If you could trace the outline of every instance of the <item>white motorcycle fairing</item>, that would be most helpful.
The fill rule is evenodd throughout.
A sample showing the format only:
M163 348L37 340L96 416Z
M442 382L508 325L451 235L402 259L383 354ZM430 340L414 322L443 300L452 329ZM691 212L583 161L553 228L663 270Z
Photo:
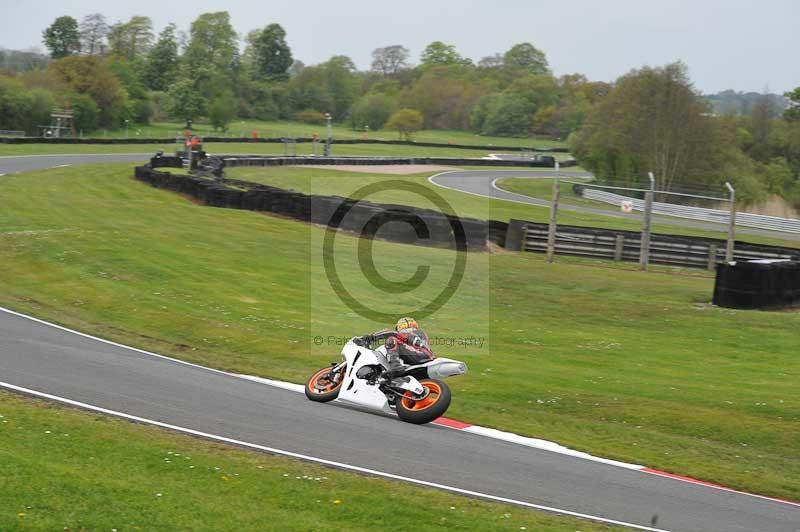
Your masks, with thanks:
M385 350L383 346L374 351L366 347L357 345L350 340L344 347L342 353L347 365L344 379L338 395L338 400L357 405L383 411L387 413L395 413L390 406L386 394L380 390L378 384L370 384L366 379L357 377L359 370L367 366L381 366L385 369L389 366ZM397 386L416 394L424 394L424 387L414 377L407 377L408 381Z

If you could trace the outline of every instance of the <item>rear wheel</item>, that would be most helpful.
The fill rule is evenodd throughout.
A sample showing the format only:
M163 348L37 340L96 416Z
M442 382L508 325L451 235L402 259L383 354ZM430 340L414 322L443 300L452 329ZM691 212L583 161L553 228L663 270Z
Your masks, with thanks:
M344 379L344 368L336 373L332 373L332 367L326 367L316 372L310 377L305 386L305 394L308 399L317 402L328 402L333 400L337 397Z
M398 399L396 405L396 411L400 419L409 423L420 424L431 422L444 414L448 408L451 401L451 393L449 388L444 382L434 379L424 379L420 381L427 393L421 397L414 396L411 392L407 392L404 396Z

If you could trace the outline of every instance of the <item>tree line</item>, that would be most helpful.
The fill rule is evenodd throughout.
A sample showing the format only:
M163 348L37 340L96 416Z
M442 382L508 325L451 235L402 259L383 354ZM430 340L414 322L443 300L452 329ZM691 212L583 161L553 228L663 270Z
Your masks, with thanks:
M90 14L80 20L62 15L42 32L51 59L46 63L28 55L15 56L0 79L0 129L22 129L35 134L36 124L47 124L52 106L70 107L74 112L76 129L116 128L126 123L206 118L217 129L225 130L233 119L292 120L323 124L326 115L357 130L391 129L408 138L421 128L470 130L480 134L502 136L540 135L567 140L579 160L602 179L639 180L646 171L655 171L661 188L719 185L721 181L733 180L743 198L755 200L775 192L800 203L800 89L788 94L788 109L782 110L774 97L747 96L747 106L722 106L703 97L693 86L682 63L631 71L612 83L593 81L578 73L554 77L544 52L526 42L475 61L461 55L454 46L437 40L427 45L415 63L405 45L395 44L374 49L369 70L359 71L349 57L337 54L317 65L307 65L293 56L285 29L272 22L241 37L231 25L228 12L201 13L184 33L171 23L157 34L149 17L137 16L110 25L102 14ZM736 95L722 94L727 102Z

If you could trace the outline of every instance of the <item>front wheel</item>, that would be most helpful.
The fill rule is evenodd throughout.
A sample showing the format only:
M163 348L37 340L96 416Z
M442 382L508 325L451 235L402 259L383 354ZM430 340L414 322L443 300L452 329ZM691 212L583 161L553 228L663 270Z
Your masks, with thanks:
M406 422L417 424L424 424L432 421L443 415L449 407L451 400L451 393L449 388L444 382L434 379L424 379L419 382L427 391L427 395L418 399L410 392L408 392L396 402L396 411L400 419Z
M344 368L334 374L331 367L326 367L316 372L310 377L305 386L305 394L308 399L317 402L328 402L334 400L338 395L342 384L344 380Z

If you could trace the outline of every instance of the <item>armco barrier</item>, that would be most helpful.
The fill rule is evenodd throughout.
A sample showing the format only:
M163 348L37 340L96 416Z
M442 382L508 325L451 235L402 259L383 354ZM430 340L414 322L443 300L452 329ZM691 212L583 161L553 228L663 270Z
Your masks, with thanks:
M364 236L381 238L393 241L438 247L446 247L469 251L485 251L489 232L489 223L482 220L455 217L427 209L394 205L385 205L362 201L357 202L339 197L315 196L244 181L224 180L213 181L205 178L187 175L177 175L158 171L147 165L136 167L134 173L136 178L153 186L191 195L210 206L271 212L296 219L343 229Z
M716 268L716 279L713 299L713 303L724 307L746 309L780 309L800 306L800 261L737 261L730 263L718 264Z
M555 254L628 261L639 261L641 241L641 234L637 232L558 225L556 235ZM726 241L721 239L655 234L651 234L650 261L654 263L703 268L710 268L725 260ZM508 225L505 242L505 249L517 251L547 252L548 224L511 219ZM800 260L800 249L777 247L736 242L734 260L773 259L789 259Z
M568 148L543 148L512 146L459 144L378 139L335 139L331 142L335 145L370 144L409 146L474 150L499 151L569 153ZM31 137L0 137L0 143L13 144L175 144L175 137L159 138L53 138ZM268 137L262 138L240 137L221 137L205 136L202 140L207 143L247 143L256 144L263 143L280 144L284 142L283 138ZM310 138L296 138L291 140L298 143L312 143L315 139Z
M724 224L728 224L730 213L726 210L722 210L659 202L653 202L652 207L653 213ZM736 225L739 226L793 233L800 233L800 220L796 219L754 214L739 211L736 215ZM581 185L577 185L572 188L577 194L589 199L600 201L614 205L620 205L622 201L630 201L634 210L644 211L644 200L620 195L605 191L592 189Z

